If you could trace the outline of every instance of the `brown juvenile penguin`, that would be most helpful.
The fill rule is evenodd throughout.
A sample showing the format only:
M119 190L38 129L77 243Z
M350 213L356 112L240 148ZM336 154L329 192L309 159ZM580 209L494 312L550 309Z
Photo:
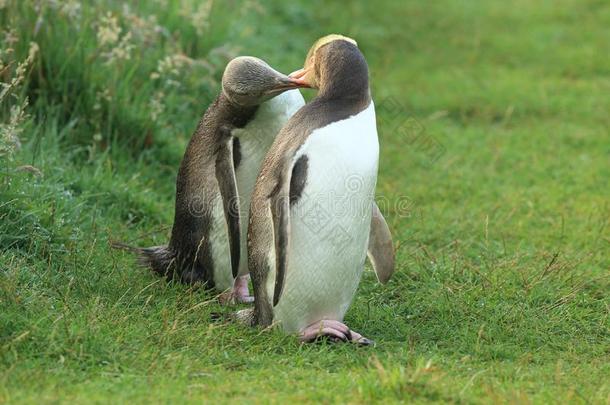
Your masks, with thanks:
M283 125L305 102L296 87L307 87L302 80L281 74L260 59L252 57L237 57L228 64L222 77L222 91L206 111L188 145L177 175L175 217L169 245L137 249L140 261L159 275L178 279L186 283L203 282L207 287L231 292L223 298L239 302L252 302L248 292L248 268L246 258L246 227L251 194L260 165L268 148Z

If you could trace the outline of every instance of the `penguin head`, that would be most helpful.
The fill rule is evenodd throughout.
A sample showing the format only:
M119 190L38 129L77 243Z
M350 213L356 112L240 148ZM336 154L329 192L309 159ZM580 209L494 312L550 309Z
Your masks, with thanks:
M336 34L330 34L317 40L310 49L305 60L304 67L290 74L289 77L300 80L308 86L322 91L341 86L346 89L362 84L363 80L368 88L368 68L364 57L358 48L357 43L354 39Z
M229 100L234 103L243 106L253 106L258 105L288 90L303 87L310 87L301 80L295 78L291 78L275 70L262 60L251 56L240 56L230 61L226 67L222 79L222 91Z

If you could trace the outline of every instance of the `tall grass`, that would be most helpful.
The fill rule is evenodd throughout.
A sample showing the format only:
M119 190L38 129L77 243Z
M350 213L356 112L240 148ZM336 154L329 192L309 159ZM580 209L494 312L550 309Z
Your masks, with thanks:
M218 90L218 81L225 63L239 51L229 40L231 27L226 17L229 4L211 1L155 1L145 2L8 0L0 5L0 25L3 29L0 38L0 74L2 89L0 102L2 167L3 171L0 235L0 246L30 248L50 238L60 245L66 240L59 238L58 222L63 205L87 186L74 184L67 178L70 166L95 171L112 161L127 162L132 159L174 164L181 154L182 148L200 114ZM103 200L103 196L114 194L117 198L112 202L129 200L129 196L116 196L119 191L113 186L105 193L102 189L96 200ZM49 211L34 209L37 204L51 207ZM106 166L109 178L113 175L113 167ZM22 153L17 153L22 143L28 144ZM78 229L78 223L72 223L67 228ZM231 24L241 24L237 18ZM88 180L80 177L76 183Z
M12 48L14 60L22 60L27 53L31 42L38 44L40 53L26 80L23 93L30 98L32 113L40 120L56 118L61 127L70 126L63 136L66 143L83 147L91 152L109 147L114 143L137 150L159 140L161 132L170 136L190 128L192 120L215 92L219 75L226 61L236 53L236 49L226 42L226 26L215 18L212 2L139 2L135 4L103 1L78 2L40 1L8 1L0 13L0 20L7 33L11 33ZM54 117L48 117L50 107Z

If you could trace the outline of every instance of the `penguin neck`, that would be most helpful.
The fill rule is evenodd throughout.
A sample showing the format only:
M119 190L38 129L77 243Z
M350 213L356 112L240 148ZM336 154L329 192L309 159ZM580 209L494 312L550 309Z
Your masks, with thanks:
M337 102L361 105L368 105L371 99L370 92L368 85L358 88L360 87L344 88L333 87L319 93L317 98L321 101L330 102Z
M214 109L217 113L217 122L228 124L237 128L243 128L252 118L257 110L258 106L244 106L233 102L227 97L223 91L221 91L215 102L216 105Z
M329 102L338 101L344 103L360 105L368 105L371 99L369 86L368 73L368 69L366 63L359 52L350 56L354 56L345 59L335 65L334 69L325 70L321 78L318 98Z
M368 86L368 78L356 78L346 77L333 82L332 85L321 87L320 91L317 97L318 101L325 104L331 104L338 107L343 106L351 110L360 111L366 108L370 103L371 99L370 90Z

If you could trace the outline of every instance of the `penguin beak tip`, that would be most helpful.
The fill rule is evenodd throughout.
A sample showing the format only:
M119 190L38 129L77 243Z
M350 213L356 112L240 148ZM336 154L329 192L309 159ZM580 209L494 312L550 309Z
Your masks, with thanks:
M305 81L306 80L300 79L290 78L291 83L295 85L295 87L300 88L311 88L311 85Z
M306 76L309 71L308 69L303 68L290 73L288 76L292 81L300 87L308 88L312 88L311 84L306 80Z

